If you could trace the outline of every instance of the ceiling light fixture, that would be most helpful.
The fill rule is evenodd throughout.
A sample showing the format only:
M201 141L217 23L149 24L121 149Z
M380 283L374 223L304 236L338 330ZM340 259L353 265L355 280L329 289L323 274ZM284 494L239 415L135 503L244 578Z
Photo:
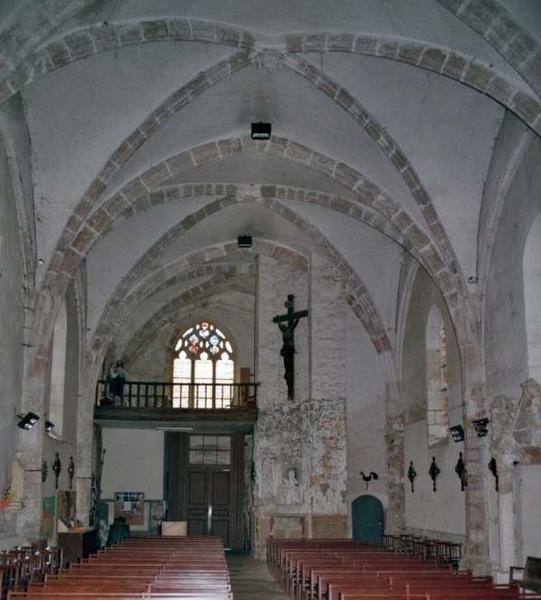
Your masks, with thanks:
M256 122L251 124L251 138L254 140L267 140L271 138L271 123Z
M52 432L55 426L53 422L49 420L46 420L45 423L45 432L49 433Z
M252 236L244 234L238 236L238 248L251 248L252 246Z

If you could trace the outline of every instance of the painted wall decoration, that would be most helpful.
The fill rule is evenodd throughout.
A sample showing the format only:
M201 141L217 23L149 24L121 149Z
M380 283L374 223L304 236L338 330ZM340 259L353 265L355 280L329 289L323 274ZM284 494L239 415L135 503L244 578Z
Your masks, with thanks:
M56 517L61 520L69 528L76 527L76 492L71 490L59 490L57 493Z
M42 516L40 532L40 539L50 541L54 534L54 523L56 507L56 499L53 495L48 497L44 497L42 503Z
M121 517L125 518L127 523L134 526L144 526L144 492L136 492L126 491L124 492L115 492L114 514L114 518Z

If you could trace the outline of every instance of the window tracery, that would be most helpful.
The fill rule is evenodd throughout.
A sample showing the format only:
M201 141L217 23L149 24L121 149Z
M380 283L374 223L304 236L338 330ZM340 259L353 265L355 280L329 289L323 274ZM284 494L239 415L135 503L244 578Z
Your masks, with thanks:
M201 321L186 330L177 341L174 351L173 368L173 382L177 384L187 384L174 386L173 397L173 406L185 408L229 408L233 397L233 390L231 386L234 382L234 348L223 332L209 321Z

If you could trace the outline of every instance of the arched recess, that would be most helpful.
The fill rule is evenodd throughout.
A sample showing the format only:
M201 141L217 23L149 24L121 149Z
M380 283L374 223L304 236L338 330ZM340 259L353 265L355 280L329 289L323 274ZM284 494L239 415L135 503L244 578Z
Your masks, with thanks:
M539 382L541 381L541 213L539 213L532 224L526 240L523 258L523 276L525 312L529 376Z
M463 363L457 334L441 294L423 268L417 268L407 308L403 313L405 319L401 357L400 391L404 421L404 453L401 466L402 477L406 475L411 460L418 475L415 481L415 493L411 492L409 482L406 481L405 500L405 527L411 530L431 531L436 536L438 531L452 533L465 539L466 531L466 512L465 495L456 484L456 477L438 477L438 494L433 494L431 481L428 475L428 469L434 455L441 473L454 473L459 451L463 450L461 444L449 443L449 438L441 439L431 445L427 417L429 375L427 371L429 349L433 348L433 358L435 362L434 391L438 391L440 358L439 345L439 335L442 319L445 327L448 361L448 403L449 425L464 425L467 397L464 385ZM448 500L443 506L437 499L443 493ZM470 481L469 490L474 485Z
M428 444L432 445L440 441L447 439L449 422L448 406L449 402L448 395L448 352L447 348L445 324L442 313L438 306L432 305L428 314L426 329L426 364L427 426Z

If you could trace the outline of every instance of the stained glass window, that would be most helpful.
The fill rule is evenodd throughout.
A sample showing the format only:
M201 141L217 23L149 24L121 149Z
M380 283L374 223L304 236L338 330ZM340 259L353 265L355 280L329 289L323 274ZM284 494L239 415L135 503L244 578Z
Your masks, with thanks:
M234 370L233 347L223 332L208 321L201 321L185 331L175 345L175 355L173 363L173 382L180 385L175 385L173 393L173 406L185 408L230 408L233 396Z

